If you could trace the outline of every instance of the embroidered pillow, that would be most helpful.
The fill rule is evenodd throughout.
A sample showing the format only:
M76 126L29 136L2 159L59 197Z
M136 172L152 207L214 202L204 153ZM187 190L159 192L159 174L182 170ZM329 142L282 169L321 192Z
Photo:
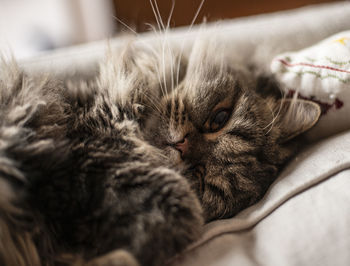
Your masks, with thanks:
M281 84L288 96L292 96L298 92L298 97L312 100L320 104L322 109L322 115L320 120L316 126L309 132L309 138L317 139L331 135L350 128L350 31L345 31L326 39L315 45L297 52L290 52L279 55L272 61L271 68L277 79Z

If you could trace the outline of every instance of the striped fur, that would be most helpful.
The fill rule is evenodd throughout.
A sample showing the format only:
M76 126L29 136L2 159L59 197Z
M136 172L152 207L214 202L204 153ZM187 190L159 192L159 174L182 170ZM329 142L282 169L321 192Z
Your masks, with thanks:
M283 165L295 150L293 138L312 126L319 117L319 107L307 102L287 101L283 104L274 97L263 97L255 91L255 79L225 60L224 50L210 42L197 42L188 55L182 55L182 48L178 50L130 46L121 53L112 54L100 67L100 75L92 82L67 85L48 77L29 77L13 64L2 64L0 76L0 265L163 265L167 259L183 249L199 236L203 219L202 208L206 221L231 216L260 199ZM222 127L212 127L213 115L224 109L229 115Z
M146 132L151 143L163 150L166 156L184 168L184 173L201 201L207 222L214 219L230 217L259 200L277 176L278 172L297 149L300 140L294 138L314 125L320 115L319 108L316 104L304 101L290 101L278 99L278 93L268 93L268 88L264 88L253 73L241 66L237 67L225 58L225 49L214 41L203 41L199 40L194 45L187 61L186 73L181 83L170 92L162 97L146 127ZM222 127L214 131L210 126L216 112L221 110L228 114L228 119Z
M117 86L110 86L101 75L96 82L67 86L48 77L31 77L22 72L13 64L2 64L0 74L0 265L86 265L87 261L92 265L164 265L165 260L181 250L199 235L202 219L199 203L186 180L178 173L170 168L170 164L158 149L149 145L141 135L133 101L125 101ZM121 72L125 80L134 77L132 70ZM123 90L135 84L131 81L121 84Z

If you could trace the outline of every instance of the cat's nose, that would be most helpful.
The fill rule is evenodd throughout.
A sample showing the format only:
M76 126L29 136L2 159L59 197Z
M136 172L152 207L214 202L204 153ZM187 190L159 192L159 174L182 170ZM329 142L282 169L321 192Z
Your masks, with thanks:
M188 139L186 136L185 138L178 142L174 144L175 149L176 149L181 152L181 155L183 158L188 151Z

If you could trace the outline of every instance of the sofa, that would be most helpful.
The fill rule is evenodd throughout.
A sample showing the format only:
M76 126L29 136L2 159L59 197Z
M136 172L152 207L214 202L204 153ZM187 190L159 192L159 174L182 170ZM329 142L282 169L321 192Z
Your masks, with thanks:
M262 200L232 218L212 222L205 225L201 238L168 262L169 266L187 266L274 265L280 266L295 265L350 265L350 128L309 143L288 164L270 188ZM188 28L179 28L171 30L168 34L171 44L185 43L185 48L190 47L199 32L212 31L227 45L231 59L236 63L259 64L264 72L269 74L271 61L277 54L287 51L295 51L311 45L335 33L350 29L350 2L338 2L334 3L309 6L298 9L235 19ZM67 79L79 77L89 78L96 75L99 63L103 58L107 46L117 49L132 39L136 42L153 42L156 37L154 33L145 33L135 37L117 37L107 40L45 53L35 58L19 62L21 66L29 72L48 72L62 79Z

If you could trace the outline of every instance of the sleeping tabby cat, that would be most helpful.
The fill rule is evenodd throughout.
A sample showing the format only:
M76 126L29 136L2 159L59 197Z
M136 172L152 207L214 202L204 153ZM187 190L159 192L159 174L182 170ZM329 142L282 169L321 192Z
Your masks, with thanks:
M187 66L174 60L174 66L170 69L176 69L176 63L182 67L179 81L168 82L171 89L164 89L159 100L146 103L153 107L150 116L145 123L144 131L150 143L160 149L173 162L182 166L184 176L189 181L201 202L205 220L210 221L215 219L231 217L243 209L257 202L264 194L288 159L297 151L300 141L297 136L309 129L316 123L320 115L320 107L311 101L281 99L281 94L271 78L257 78L254 72L229 62L225 56L225 50L219 42L198 39L189 55Z
M89 265L164 265L165 261L199 237L203 218L207 221L231 216L260 199L283 165L296 149L293 138L311 127L317 120L320 112L317 105L304 101L281 101L272 96L262 96L255 91L255 85L251 77L217 55L217 46L208 42L198 42L187 56L173 50L165 53L160 49L129 47L122 53L112 54L101 66L100 73L95 82L65 85L48 77L28 76L12 63L3 64L1 69L0 94L0 265L85 265L89 260Z

